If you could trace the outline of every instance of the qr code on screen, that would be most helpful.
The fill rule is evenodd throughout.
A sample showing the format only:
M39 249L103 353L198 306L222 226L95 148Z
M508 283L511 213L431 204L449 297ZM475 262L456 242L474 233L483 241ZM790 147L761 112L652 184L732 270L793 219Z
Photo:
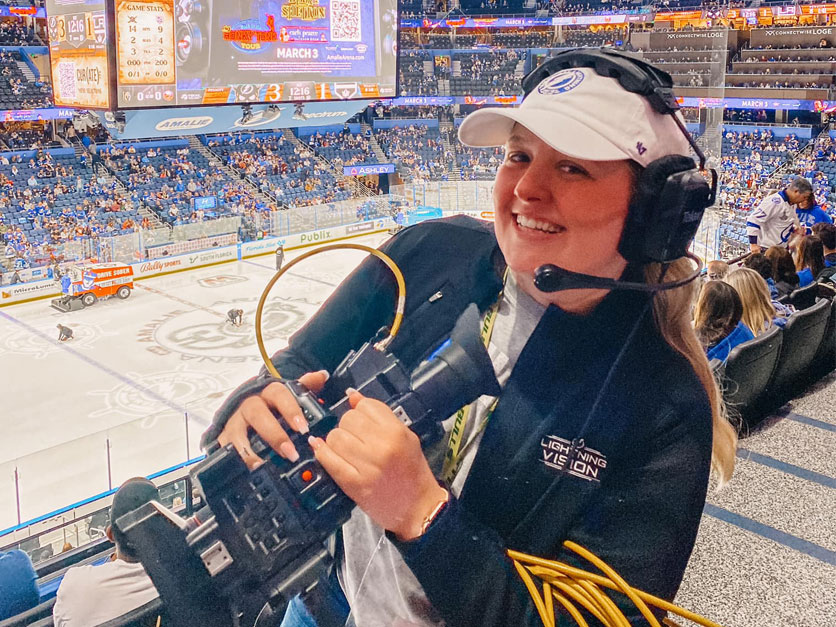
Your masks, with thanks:
M331 41L339 41L358 42L362 41L361 24L361 5L360 0L331 0Z
M69 101L77 98L77 88L75 63L71 62L58 62L57 68L58 92L64 101Z

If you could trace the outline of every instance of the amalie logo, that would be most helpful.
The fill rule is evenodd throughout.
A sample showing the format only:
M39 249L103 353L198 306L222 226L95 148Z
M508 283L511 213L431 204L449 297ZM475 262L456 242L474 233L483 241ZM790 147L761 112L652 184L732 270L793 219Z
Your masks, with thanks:
M214 122L213 116L196 116L194 117L186 117L170 118L162 121L156 124L155 129L159 131L172 131L190 129L196 129L206 127Z

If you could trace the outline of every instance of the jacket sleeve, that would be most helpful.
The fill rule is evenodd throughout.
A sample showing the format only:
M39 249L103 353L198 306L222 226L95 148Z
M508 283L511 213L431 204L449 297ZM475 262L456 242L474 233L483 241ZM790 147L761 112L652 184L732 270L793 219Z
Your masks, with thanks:
M570 539L609 563L631 586L672 601L681 582L695 539L706 494L711 450L711 428L702 417L665 421L671 424L653 445L657 447L654 456L637 467L612 470L610 485L601 487L590 500L580 505L565 537L552 537L550 550L539 551L540 557L565 562L591 572L599 571L561 546L564 539ZM453 500L423 537L404 544L391 537L433 604L450 625L481 627L514 625L541 626L541 621L527 590L506 553L506 543L497 533L474 519L458 501ZM632 624L646 625L639 612L623 595L611 593L612 598ZM549 520L543 520L533 534L549 535L551 526ZM575 621L564 612L557 625L575 625ZM590 615L586 615L590 625L600 624ZM556 602L556 611L565 612Z
M369 257L343 281L309 321L291 337L288 346L272 355L271 361L283 378L294 379L306 373L324 369L331 372L348 353L373 337L380 328L391 323L396 295L396 284L387 267L379 259ZM201 445L206 448L219 436L225 424L245 398L258 394L274 380L263 365L258 375L248 380L231 393L216 412L212 424L202 436ZM381 248L386 252L391 249L393 239Z

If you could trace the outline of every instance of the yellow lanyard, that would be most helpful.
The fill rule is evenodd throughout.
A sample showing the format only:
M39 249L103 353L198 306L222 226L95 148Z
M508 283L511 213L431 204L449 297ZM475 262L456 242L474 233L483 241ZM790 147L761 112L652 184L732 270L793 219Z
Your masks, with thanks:
M450 487L461 466L465 454L471 445L485 428L499 400L497 396L490 406L476 431L465 446L461 447L467 422L475 403L463 407L456 413L454 423L449 438L442 471L442 480ZM480 332L481 339L487 350L490 341L497 315L502 299L504 287L508 272L507 267L503 279L503 289L499 294L497 300L485 314Z

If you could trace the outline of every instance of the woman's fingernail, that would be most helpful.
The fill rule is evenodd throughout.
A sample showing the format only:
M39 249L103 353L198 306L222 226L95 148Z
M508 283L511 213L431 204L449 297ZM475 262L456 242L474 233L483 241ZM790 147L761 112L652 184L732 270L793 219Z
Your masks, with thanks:
M291 442L287 441L280 444L279 448L279 452L287 459L292 462L296 462L300 456Z
M301 415L297 415L294 419L295 424L297 428L298 432L304 434L309 432L309 427L308 423L305 418Z
M348 387L347 389L346 387L346 395L349 396L352 394L356 393L357 391L356 389L352 387Z
M323 446L324 442L321 438L311 436L307 439L309 444L314 451L319 450Z
M325 377L326 381L329 379L330 375L328 371L326 370L320 370L319 373Z

